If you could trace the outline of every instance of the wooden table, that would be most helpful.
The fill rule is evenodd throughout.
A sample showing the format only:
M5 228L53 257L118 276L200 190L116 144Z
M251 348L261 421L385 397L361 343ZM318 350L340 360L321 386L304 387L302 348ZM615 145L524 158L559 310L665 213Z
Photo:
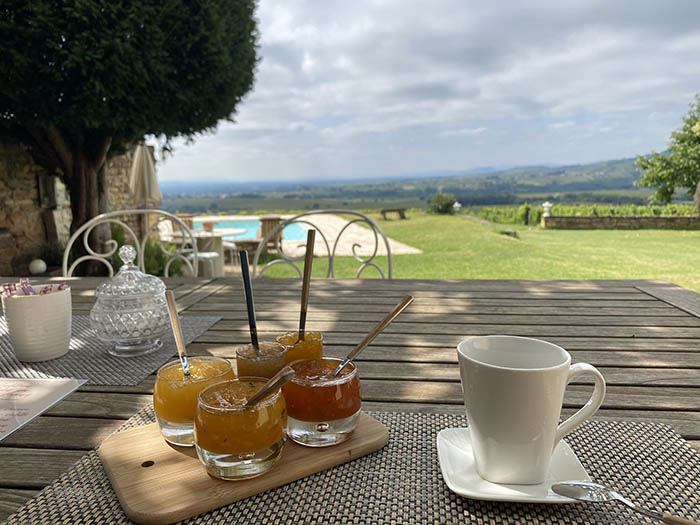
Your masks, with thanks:
M243 234L247 230L240 228L222 228L212 231L208 231L201 229L193 230L192 233L196 240L197 248L200 253L209 252L215 252L220 255L218 258L211 260L198 259L198 275L205 278L218 277L223 277L225 274L225 262L224 237ZM183 236L182 232L175 232L171 235L180 242Z
M608 394L597 418L667 423L700 451L700 295L661 281L570 281L320 280L312 281L307 328L323 330L327 355L344 356L405 294L413 294L416 300L358 359L366 410L463 413L455 346L460 340L469 335L506 334L539 337L559 344L571 352L574 361L587 361L600 369L608 383ZM84 387L0 444L0 520L10 514L151 400L154 375L135 386ZM174 290L183 314L220 315L224 318L187 348L190 353L233 357L235 346L248 341L247 318L240 279L173 278L165 281ZM297 327L300 295L300 280L262 279L253 283L261 338L269 338ZM74 314L85 315L89 312L98 278L72 279ZM587 399L591 386L577 382L567 389L564 413L569 414Z

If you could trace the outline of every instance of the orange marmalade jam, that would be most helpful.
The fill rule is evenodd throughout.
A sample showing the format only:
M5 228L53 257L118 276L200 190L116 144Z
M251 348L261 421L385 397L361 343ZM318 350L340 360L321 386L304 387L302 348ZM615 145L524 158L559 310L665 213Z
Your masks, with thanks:
M255 351L254 347L250 344L238 348L236 353L237 355L237 370L239 378L245 376L272 378L285 364L286 347L280 343L274 342L267 342L261 341L259 344L259 353Z
M251 407L244 406L248 399L258 391L266 382L260 378L246 377L214 385L201 393L195 415L195 440L198 446L210 452L221 454L243 454L255 452L269 446L283 438L287 418L285 400L279 389Z
M335 379L331 375L341 360L324 358L315 360L301 360L291 364L296 374L291 381L282 386L282 390L286 401L289 415L297 420L313 422L330 421L346 418L351 416L361 409L361 398L360 381L353 363L347 364Z
M323 338L321 332L305 332L303 341L299 340L299 332L295 331L279 336L276 340L287 347L286 364L301 359L321 359L323 356Z
M230 362L226 359L213 357L193 357L189 359L190 369L190 377L185 379L180 361L171 362L165 365L158 371L154 389L153 399L156 415L161 419L171 423L192 423L198 395L205 387L217 382L235 378Z

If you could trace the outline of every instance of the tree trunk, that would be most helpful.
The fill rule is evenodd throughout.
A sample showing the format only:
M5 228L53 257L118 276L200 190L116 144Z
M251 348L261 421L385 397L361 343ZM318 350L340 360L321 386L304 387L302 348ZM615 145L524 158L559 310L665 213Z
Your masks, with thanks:
M104 171L104 166L112 138L97 134L71 133L53 127L48 130L48 138L60 162L64 180L69 191L73 218L70 230L72 234L93 217L105 212L108 200L104 194L107 190ZM96 228L91 234L89 244L96 253L104 253L106 240L111 238L109 226ZM82 264L76 269L81 273L88 275L104 275L107 269L103 264L96 262ZM74 258L87 254L81 238L72 246L72 254Z
M99 194L97 170L90 164L85 156L82 152L76 152L73 165L73 172L70 177L71 181L69 187L73 217L71 227L71 234L91 218L99 214Z
M76 152L74 163L74 169L69 188L73 217L70 230L72 234L93 217L105 212L107 200L106 195L106 186L103 166L97 171L82 152ZM106 241L112 238L109 225L105 224L94 228L89 237L89 245L97 253L104 253L106 249ZM107 275L106 268L102 263L91 261L81 264L77 269L80 275ZM80 236L75 242L72 249L73 256L77 258L87 254Z
M58 172L69 191L73 218L70 229L71 235L86 222L97 215L108 211L107 187L104 171L104 165L112 143L112 136L97 130L73 129L63 128L52 124L44 128L23 128L19 132L31 149L34 160L45 168L50 173ZM107 226L93 231L90 245L96 252L104 252L104 241L110 238L110 228ZM71 251L74 259L87 253L81 241L75 243ZM101 274L107 268L97 262L90 271L99 268ZM88 264L77 267L78 272L84 273Z
M696 208L698 212L698 215L700 215L700 182L698 182L694 196L693 200Z

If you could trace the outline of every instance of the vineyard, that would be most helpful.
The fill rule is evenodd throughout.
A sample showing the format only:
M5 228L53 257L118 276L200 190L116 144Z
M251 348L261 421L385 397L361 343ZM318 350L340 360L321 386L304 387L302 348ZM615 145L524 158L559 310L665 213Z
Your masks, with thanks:
M698 215L698 211L693 204L679 204L675 203L666 205L638 205L582 204L578 205L554 204L550 213L555 216L577 216L581 217L600 216L619 216L623 217L644 216L686 216L690 217ZM465 212L494 223L505 224L538 225L544 211L541 205L531 205L526 203L519 206L498 206L470 207Z

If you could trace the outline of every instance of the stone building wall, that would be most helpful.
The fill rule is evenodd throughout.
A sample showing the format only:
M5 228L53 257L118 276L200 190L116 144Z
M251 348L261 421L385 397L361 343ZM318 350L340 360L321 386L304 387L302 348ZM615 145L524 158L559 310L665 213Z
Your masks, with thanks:
M634 217L612 216L585 217L573 216L543 216L541 222L542 227L553 229L659 229L692 230L700 229L700 217L658 216L638 216Z
M143 207L143 203L136 202L130 191L129 186L130 169L134 158L134 150L133 148L124 154L112 158L107 162L105 167L108 186L108 206L110 211L133 209ZM124 220L129 226L138 230L141 226L138 217L128 217Z
M61 252L60 247L55 241L65 244L68 239L71 220L69 197L62 183L55 177L48 175L44 169L34 164L23 145L0 140L0 275L28 275L28 263L33 259L45 255L48 248L53 247L55 252ZM140 207L131 195L128 187L129 173L134 154L132 149L123 155L112 158L106 165L106 178L108 185L108 204L110 211ZM128 221L135 228L139 227L138 219Z
M33 258L38 257L45 242L46 236L42 215L38 181L44 170L33 164L30 157L23 148L5 141L0 141L0 275L14 275Z

